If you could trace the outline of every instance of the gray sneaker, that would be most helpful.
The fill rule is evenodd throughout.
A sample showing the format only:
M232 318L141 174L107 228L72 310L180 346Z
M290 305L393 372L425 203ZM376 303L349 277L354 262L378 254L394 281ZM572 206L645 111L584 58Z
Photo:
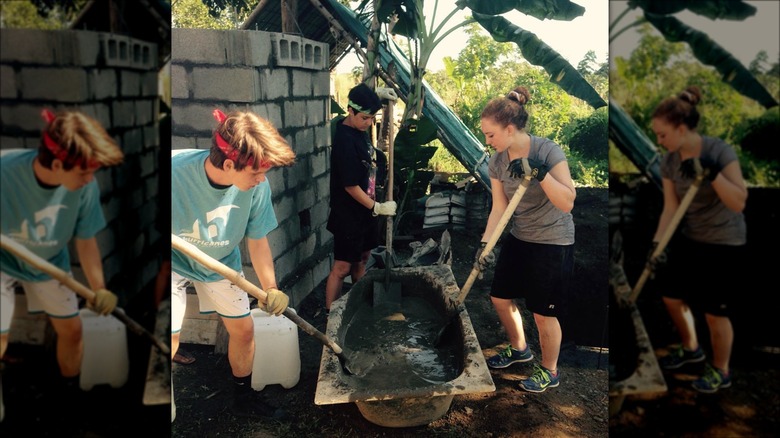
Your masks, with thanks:
M533 359L533 355L527 346L525 350L521 351L515 349L508 344L504 349L500 350L498 354L487 359L487 363L490 368L505 368L515 363L527 362Z
M696 350L692 351L685 349L681 345L676 348L670 350L668 355L660 358L659 361L659 365L664 369L670 370L673 369L677 369L688 363L695 363L704 361L707 358L699 345Z

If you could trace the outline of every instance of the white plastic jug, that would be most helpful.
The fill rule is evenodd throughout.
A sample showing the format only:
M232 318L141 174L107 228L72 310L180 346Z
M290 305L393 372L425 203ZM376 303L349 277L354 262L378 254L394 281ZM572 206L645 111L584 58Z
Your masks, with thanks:
M256 391L261 391L267 384L279 384L286 389L291 388L297 384L300 378L300 371L301 367L297 325L283 315L275 316L256 308L251 310L254 326L255 350L251 383L252 388Z
M121 387L128 381L129 367L128 349L125 325L112 315L102 316L86 308L82 308L80 312L83 328L83 354L80 377L80 388L86 391L91 390L95 385L108 384L115 389Z

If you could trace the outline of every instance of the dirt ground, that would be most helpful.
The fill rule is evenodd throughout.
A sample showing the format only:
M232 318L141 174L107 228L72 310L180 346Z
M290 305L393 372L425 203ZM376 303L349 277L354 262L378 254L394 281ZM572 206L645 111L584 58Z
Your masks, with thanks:
M572 293L577 310L564 320L564 343L559 364L562 384L541 394L526 393L517 384L533 370L532 364L516 364L506 369L490 371L496 387L496 392L456 396L445 416L425 426L405 428L386 428L366 421L354 403L317 406L314 400L323 345L313 337L299 331L301 370L299 384L287 390L279 385L268 385L260 392L268 401L285 409L287 417L279 421L262 418L248 420L233 416L228 409L231 382L228 362L224 355L215 354L213 346L186 344L181 347L197 359L189 365L174 364L173 379L176 395L177 417L172 426L172 437L210 437L225 436L248 437L313 437L330 436L381 437L443 436L504 437L516 436L555 437L603 437L608 435L607 352L605 335L607 237L606 190L580 189L574 212L578 235L576 253L576 281ZM492 275L476 282L465 302L484 355L494 355L494 347L506 344L506 337L487 296ZM480 231L451 231L453 247L452 271L458 284L464 283L470 271ZM325 333L326 317L320 310L324 304L324 282L296 307L296 312L319 330ZM525 313L524 322L530 345L537 357L540 353L536 329L530 314ZM420 242L430 237L438 240L442 231L420 236ZM399 257L403 257L403 244L395 243ZM596 311L586 311L589 304Z

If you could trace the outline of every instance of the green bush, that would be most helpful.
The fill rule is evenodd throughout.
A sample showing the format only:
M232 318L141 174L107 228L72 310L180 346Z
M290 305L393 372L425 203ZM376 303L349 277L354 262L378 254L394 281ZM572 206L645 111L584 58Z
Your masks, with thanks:
M776 106L764 112L761 116L755 118L747 119L736 128L734 136L743 151L748 151L756 158L762 160L769 160L780 161L780 150L775 143L780 136L780 107Z
M586 118L577 119L573 124L573 128L565 131L566 137L564 137L563 142L568 144L570 149L577 152L578 155L587 160L606 160L608 155L608 107L603 107L594 111Z

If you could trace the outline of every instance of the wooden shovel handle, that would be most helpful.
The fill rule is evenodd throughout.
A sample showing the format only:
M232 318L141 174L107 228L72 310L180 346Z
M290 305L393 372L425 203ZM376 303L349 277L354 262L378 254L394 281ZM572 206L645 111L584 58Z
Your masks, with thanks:
M214 272L220 275L256 298L263 303L267 303L267 293L246 279L238 272L211 257L195 246L187 242L175 234L171 234L171 239L172 247ZM325 345L333 350L336 355L343 355L342 348L306 321L299 316L288 307L282 314L292 321L308 334L312 335Z
M650 261L662 253L670 241L683 217L697 192L703 180L703 175L700 173L689 188L680 203L658 242L658 243L639 278L630 295L627 299L628 303L633 304L652 273L653 267Z
M25 247L7 236L0 234L0 247L26 262L35 268L45 273L66 286L82 297L89 301L93 301L95 296L93 291L76 280L63 270L35 254ZM112 311L112 315L125 324L129 330L148 339L166 356L170 356L171 351L169 347L138 323L125 314L121 308L117 307Z
M493 231L482 252L480 259L490 252L495 246L515 211L527 189L530 184L531 176L526 174L523 178L503 213L496 227ZM466 297L477 278L480 272L479 266L475 265L461 290L461 292L457 298L455 305L457 306L463 303Z

